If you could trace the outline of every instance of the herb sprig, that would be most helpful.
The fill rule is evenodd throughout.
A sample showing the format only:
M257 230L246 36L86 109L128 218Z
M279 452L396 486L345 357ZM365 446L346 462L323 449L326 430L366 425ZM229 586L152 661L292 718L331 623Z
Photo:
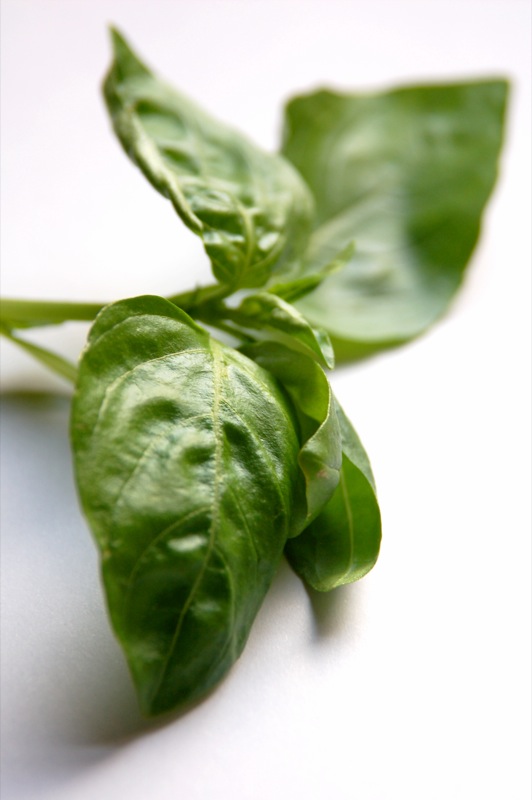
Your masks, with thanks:
M363 577L377 561L381 537L380 514L370 462L356 433L333 394L327 375L336 358L352 361L417 337L442 315L459 286L479 233L482 212L495 182L508 86L502 79L405 88L377 94L346 95L323 90L293 100L287 105L281 153L266 153L162 82L145 66L118 32L112 31L114 59L104 83L104 96L115 131L128 156L203 242L216 282L172 297L142 296L103 305L3 299L1 332L75 385L70 428L80 501L101 553L102 572L111 622L127 658L144 714L151 715L185 707L214 687L238 657L283 553L308 586L323 592ZM22 330L69 320L95 320L78 367L19 336ZM205 328L231 334L236 347L225 344Z

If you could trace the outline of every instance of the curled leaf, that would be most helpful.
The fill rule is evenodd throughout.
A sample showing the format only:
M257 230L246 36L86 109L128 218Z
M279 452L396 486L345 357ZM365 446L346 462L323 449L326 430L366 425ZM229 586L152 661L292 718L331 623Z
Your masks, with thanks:
M301 469L305 477L306 491L306 510L296 526L295 533L300 533L323 508L332 496L339 481L342 460L341 433L334 399L328 379L322 369L312 358L296 352L278 343L265 342L243 347L242 351L274 375L287 391L296 411L300 425L301 447L298 458Z
M310 586L319 591L328 591L361 578L371 570L378 557L381 539L381 517L372 472L367 455L355 431L336 400L336 413L340 424L342 439L342 464L339 482L331 498L321 512L299 536L288 541L285 550L288 559L292 567Z
M311 586L320 591L326 591L359 579L373 567L378 557L381 538L381 519L370 462L357 434L333 394L327 377L315 361L274 343L263 343L243 348L247 354L274 374L287 390L297 412L301 428L301 448L298 461L305 476L307 512L296 529L297 536L290 538L285 547L287 557L294 570Z

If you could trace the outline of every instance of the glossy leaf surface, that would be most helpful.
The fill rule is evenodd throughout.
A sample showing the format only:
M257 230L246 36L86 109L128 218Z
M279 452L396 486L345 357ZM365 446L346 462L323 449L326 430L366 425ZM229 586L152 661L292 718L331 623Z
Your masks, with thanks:
M337 358L352 358L405 341L421 333L443 313L462 280L464 270L478 237L482 211L495 182L507 92L506 82L498 80L401 89L379 94L341 95L326 90L295 99L287 106L283 152L299 170L314 193L317 210L316 225L340 246L355 239L356 251L346 268L326 280L298 306L313 323L325 328L332 336Z
M212 264L215 278L231 286L252 287L262 286L272 275L283 270L306 245L313 208L311 194L296 170L283 157L262 151L243 136L213 119L191 102L161 81L140 61L122 37L113 32L114 62L104 84L104 93L115 131L127 153L159 192L169 199L185 224L201 237Z
M236 309L228 310L228 318L245 328L263 331L280 338L283 343L290 348L299 350L316 359L323 367L332 368L334 364L334 354L328 334L321 329L312 327L299 311L293 306L274 294L267 292L260 292L246 297Z
M142 297L108 306L97 318L80 365L78 385L73 407L72 432L77 480L82 503L101 552L103 577L113 626L127 656L144 713L157 714L185 704L201 696L220 680L241 652L253 620L276 569L291 526L302 482L297 463L299 445L290 406L273 378L245 356L214 341L183 312L162 298Z
M378 557L381 538L381 519L372 472L367 455L355 431L339 405L335 400L336 412L341 427L343 457L339 483L332 497L316 519L297 537L288 541L285 550L288 559L292 567L310 586L319 591L328 591L361 578L371 570Z

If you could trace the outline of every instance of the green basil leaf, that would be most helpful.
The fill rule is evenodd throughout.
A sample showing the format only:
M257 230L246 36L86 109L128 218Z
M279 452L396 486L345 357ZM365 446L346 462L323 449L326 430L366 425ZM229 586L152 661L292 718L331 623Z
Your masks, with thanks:
M374 480L367 455L355 431L332 392L330 385L322 369L309 357L297 354L276 343L266 342L243 347L244 352L274 374L289 393L299 418L302 446L298 459L306 481L307 515L296 528L298 535L290 538L285 547L287 557L294 570L311 586L322 592L362 578L374 565L378 556L381 537L381 521Z
M107 306L95 321L80 366L71 426L77 481L83 507L101 552L103 578L113 627L125 651L144 713L157 714L183 705L204 695L227 671L243 649L249 630L278 564L291 527L302 480L297 462L299 444L291 405L273 377L243 355L215 341L178 308L162 298L141 297Z
M327 591L359 579L369 572L376 562L379 552L381 537L381 520L372 472L367 455L356 433L339 404L335 401L336 411L341 427L343 456L339 483L332 497L319 515L299 536L288 541L284 550L292 567L310 586L319 591Z
M317 210L316 223L339 247L355 238L357 251L346 268L328 278L299 305L311 322L330 331L338 358L354 358L416 337L442 315L460 284L479 233L481 215L496 178L508 85L500 79L475 82L405 88L378 94L342 95L327 90L295 99L287 106L283 151L301 173L315 195Z
M210 117L190 101L162 82L140 61L119 33L113 31L114 61L104 84L104 93L115 131L127 153L158 191L168 198L185 224L202 238L217 280L233 287L255 287L264 285L271 275L282 272L306 245L313 207L311 194L296 170L281 156L264 152L241 135Z
M328 379L320 366L313 359L274 342L264 342L241 347L243 352L274 375L284 387L293 403L300 423L301 448L298 459L306 483L306 509L303 515L298 516L294 531L297 536L318 515L332 496L339 482L342 462L342 436L334 399Z
M297 309L276 295L268 292L260 292L246 297L236 309L226 309L227 318L246 329L265 331L278 338L288 347L305 353L318 361L322 366L332 369L334 365L334 353L328 334L321 329L312 327Z
M327 230L320 228L312 235L307 249L302 259L294 264L293 269L282 276L282 282L276 282L274 278L267 284L267 290L292 303L313 291L329 276L343 268L351 259L355 251L355 242L350 242L344 247L338 250L336 238L332 242Z

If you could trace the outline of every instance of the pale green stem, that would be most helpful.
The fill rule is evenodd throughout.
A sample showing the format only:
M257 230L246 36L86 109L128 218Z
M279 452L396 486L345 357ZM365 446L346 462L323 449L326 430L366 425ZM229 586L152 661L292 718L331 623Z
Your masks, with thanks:
M85 303L62 301L53 301L9 299L0 298L0 319L10 328L21 328L54 324L59 324L69 321L92 321L103 307L105 303ZM171 302L191 314L200 306L225 297L232 293L234 288L216 284L174 295L166 298Z
M201 287L199 287L193 290L172 296L167 297L168 300L178 306L185 311L189 313L200 306L221 300L233 293L235 289L229 285L217 284Z
M52 324L58 324L68 321L92 321L103 306L102 304L88 303L22 300L14 299L0 299L0 317L9 327L25 327Z
M3 326L0 326L0 333L11 341L16 344L57 374L75 384L77 377L77 370L74 364L57 354L40 347L16 336L9 330Z

